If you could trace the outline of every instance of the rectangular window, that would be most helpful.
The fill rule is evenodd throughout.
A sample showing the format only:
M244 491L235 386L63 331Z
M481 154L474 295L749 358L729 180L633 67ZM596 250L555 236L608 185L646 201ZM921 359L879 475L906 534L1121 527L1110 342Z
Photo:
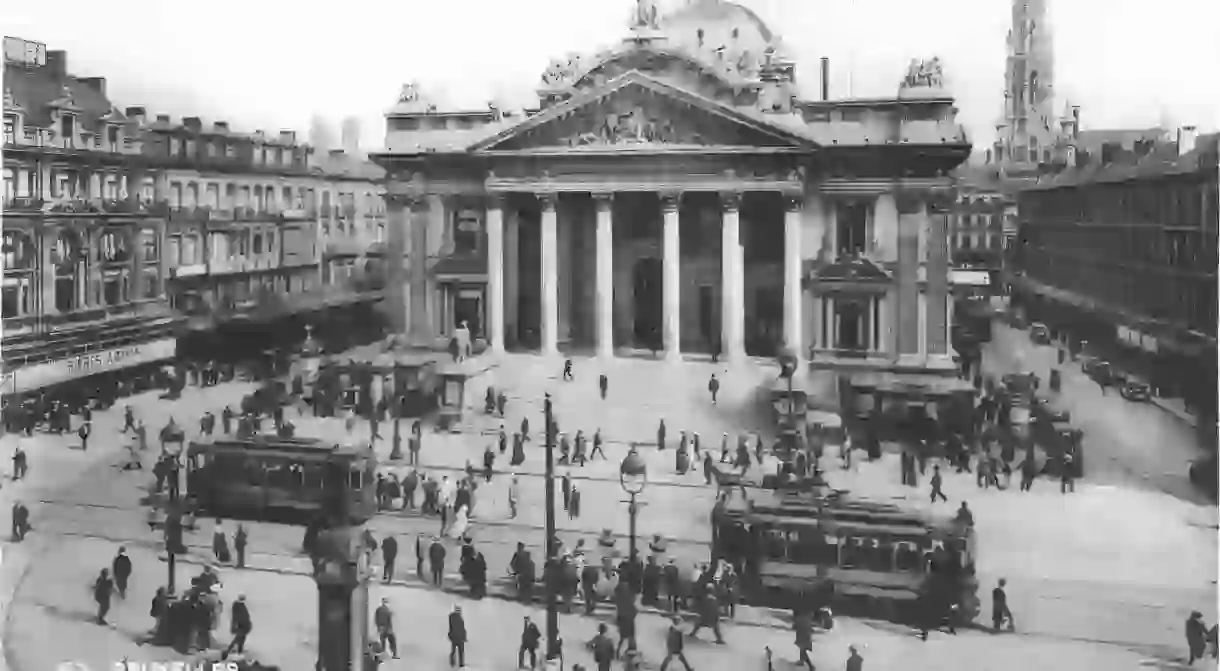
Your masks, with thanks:
M113 271L107 273L103 278L103 300L107 306L116 306L127 302L128 296L128 284L129 280L126 271Z
M107 128L108 147L113 151L117 151L120 147L119 128L112 125Z
M160 278L158 269L154 267L143 269L143 289L144 293L143 298L151 299L158 298L161 294Z
M4 116L4 144L16 144L15 123L15 118L11 116Z
M0 314L4 318L21 316L30 312L30 298L32 291L32 278L28 276L10 276L3 279L2 305L0 305Z
M73 115L65 115L62 120L61 125L63 135L62 139L64 148L71 148L75 146L75 120Z
M157 232L153 229L143 229L141 232L141 245L143 253L143 260L146 262L153 262L159 259L158 237Z

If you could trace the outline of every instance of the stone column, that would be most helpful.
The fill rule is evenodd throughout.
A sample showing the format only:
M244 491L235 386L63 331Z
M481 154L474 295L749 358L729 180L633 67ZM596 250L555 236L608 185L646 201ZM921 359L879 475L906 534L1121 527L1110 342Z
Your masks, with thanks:
M596 213L596 310L595 318L596 338L596 348L598 356L608 358L613 357L614 345L613 322L614 301L613 290L614 279L613 268L613 194L594 194Z
M802 257L802 199L798 197L786 197L784 229L784 338L786 347L794 353L798 359L804 360L802 328L802 286L801 279Z
M744 359L744 326L743 269L739 267L741 259L739 228L739 220L740 194L734 193L722 194L722 354L728 361Z
M896 351L901 363L916 366L922 362L919 327L919 300L920 290L918 276L921 263L919 255L919 230L923 223L925 205L912 194L899 194L897 201L898 212L904 216L900 218L897 239L896 300L894 304L895 309Z
M430 284L428 276L430 198L416 197L406 200L405 218L409 239L409 309L408 326L411 344L422 347L431 347L435 339L435 334L431 324L430 293Z
M540 302L542 311L540 328L541 334L541 352L545 355L557 355L558 319L558 311L557 216L556 212L557 194L541 194L541 232L540 236L541 284Z
M492 352L497 354L504 352L504 240L502 198L494 195L488 204L486 215L486 223L488 272L487 289L487 334L488 344Z
M881 260L887 262L893 262L897 260L897 254L899 230L899 220L897 206L893 194L887 192L879 195L873 206L873 213L876 238Z
M661 198L663 218L663 339L666 358L672 360L680 360L680 244L679 209L681 193L662 194Z
M952 366L948 335L950 326L948 307L950 299L950 290L948 282L949 264L947 217L933 205L933 209L927 216L927 240L926 244L928 253L926 265L927 289L926 340L929 365L939 367Z
M506 344L515 344L519 336L519 237L520 224L518 213L513 208L504 214L506 227L504 244L505 248L504 277L504 310L506 330Z

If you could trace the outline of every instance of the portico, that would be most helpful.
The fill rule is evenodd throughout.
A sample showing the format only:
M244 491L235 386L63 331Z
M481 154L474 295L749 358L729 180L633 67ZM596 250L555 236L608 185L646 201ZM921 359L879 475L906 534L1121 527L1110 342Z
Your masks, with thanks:
M948 96L936 89L869 101L804 101L794 98L793 65L754 16L730 3L702 0L648 24L635 25L621 47L555 64L544 73L537 110L438 110L415 85L405 86L398 105L387 115L387 150L374 156L390 172L390 244L406 252L408 270L402 271L399 325L423 346L436 339L436 318L456 313L437 308L436 267L457 253L434 240L458 219L453 202L462 202L462 219L483 233L469 255L486 269L481 336L493 351L528 348L548 355L575 350L609 357L626 349L652 350L672 361L693 353L717 353L729 361L790 349L815 365L828 359L877 359L924 368L941 340L929 331L948 329L938 275L948 276L935 223L937 194L952 187L948 172L970 153ZM732 55L706 44L712 32L734 43Z

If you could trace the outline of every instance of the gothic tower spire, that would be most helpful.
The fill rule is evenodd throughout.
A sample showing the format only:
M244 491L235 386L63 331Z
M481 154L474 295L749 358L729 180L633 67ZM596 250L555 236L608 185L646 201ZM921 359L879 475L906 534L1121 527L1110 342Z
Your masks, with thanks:
M1012 0L1012 22L1008 36L1005 84L1005 108L997 144L997 156L1005 165L1034 166L1052 156L1059 131L1054 96L1054 58L1051 28L1046 0Z

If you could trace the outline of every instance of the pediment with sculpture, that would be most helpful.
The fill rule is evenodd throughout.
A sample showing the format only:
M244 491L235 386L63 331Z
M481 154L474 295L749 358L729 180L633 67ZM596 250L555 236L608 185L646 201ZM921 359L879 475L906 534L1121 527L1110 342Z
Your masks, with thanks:
M655 147L728 146L788 147L800 145L800 138L787 137L783 129L771 129L763 122L745 118L733 118L736 112L712 102L678 92L674 95L643 82L628 81L643 78L634 76L611 86L611 90L586 101L572 100L569 109L558 109L542 113L539 117L554 115L535 123L530 121L480 149L513 150L548 148L594 149Z

